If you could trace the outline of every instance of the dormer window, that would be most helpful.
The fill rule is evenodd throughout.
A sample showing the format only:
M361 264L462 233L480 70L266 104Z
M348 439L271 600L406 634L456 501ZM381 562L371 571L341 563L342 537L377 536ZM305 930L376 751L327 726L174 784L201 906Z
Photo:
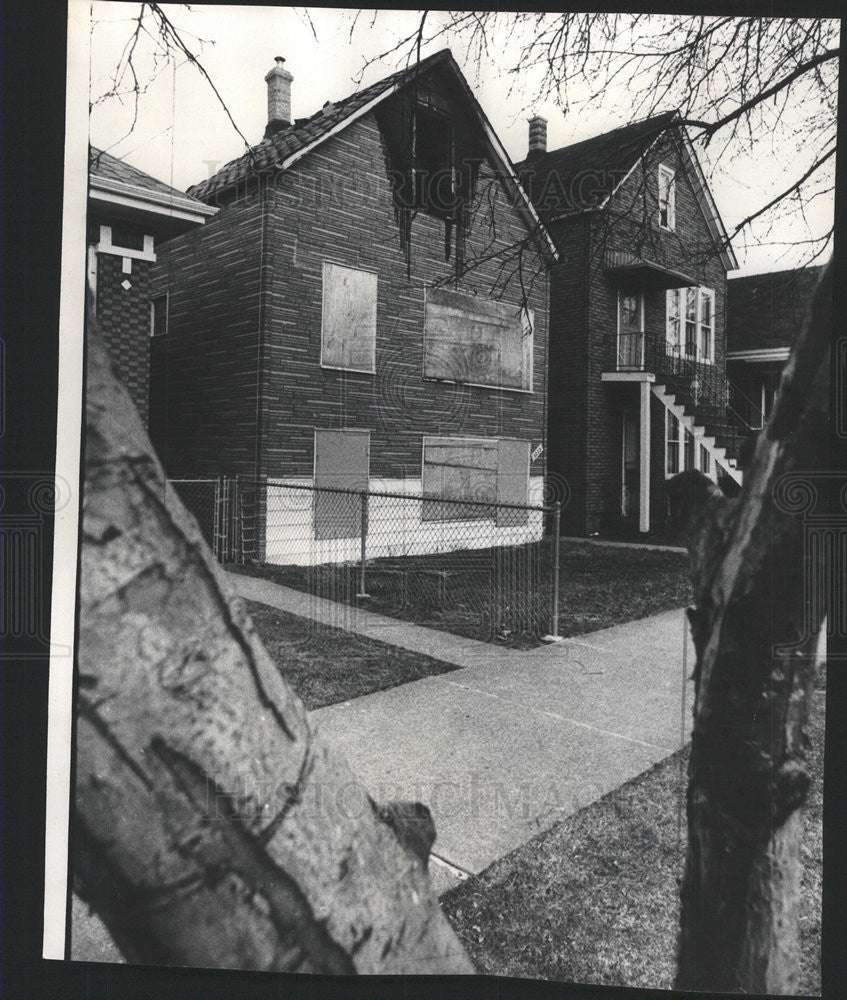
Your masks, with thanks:
M658 192L659 214L659 224L661 228L671 231L675 230L675 171L663 164L658 167Z

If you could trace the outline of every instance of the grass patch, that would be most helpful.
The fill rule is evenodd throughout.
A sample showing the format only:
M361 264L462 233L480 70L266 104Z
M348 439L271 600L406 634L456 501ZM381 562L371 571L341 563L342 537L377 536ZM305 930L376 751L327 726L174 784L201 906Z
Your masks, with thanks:
M672 988L679 920L679 885L682 875L687 834L682 803L688 754L685 748L581 812L565 820L443 896L442 907L480 972L495 975L662 989ZM820 687L813 697L808 760L812 783L804 818L800 926L802 955L800 993L820 994L820 937L821 929L824 694Z
M538 543L507 549L468 550L411 557L372 560L367 566L368 600L357 599L358 567L354 564L310 566L233 566L228 568L341 602L357 603L369 610L463 636L522 648L533 647L551 629L552 555L549 539ZM692 598L688 575L688 556L681 552L594 545L563 538L560 553L559 594L559 635L573 636L631 621L690 603Z
M429 676L454 670L454 666L436 659L316 622L252 601L246 601L247 608L265 647L287 681L309 711Z

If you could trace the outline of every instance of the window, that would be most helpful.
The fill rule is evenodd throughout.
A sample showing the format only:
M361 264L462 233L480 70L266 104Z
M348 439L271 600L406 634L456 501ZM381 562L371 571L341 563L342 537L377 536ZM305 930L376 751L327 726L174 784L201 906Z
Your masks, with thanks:
M155 297L151 301L150 315L151 319L150 332L151 336L158 336L167 334L168 330L168 293Z
M684 470L690 470L694 468L695 448L695 441L693 435L688 429L684 429L683 460L683 466Z
M715 294L713 289L693 287L668 289L666 293L666 348L669 355L680 355L703 362L714 363L715 322Z
M700 308L699 325L700 335L698 349L699 360L714 362L714 290L702 288L700 292Z
M711 456L705 447L701 444L699 448L700 471L707 475L711 475Z
M534 313L517 305L442 289L427 290L425 310L423 377L504 389L532 391L534 328Z
M426 495L445 499L425 501L422 506L422 521L496 520L497 526L513 526L527 523L528 511L494 508L495 503L526 504L528 500L530 449L530 442L514 439L500 439L425 437L423 441L422 470L422 492ZM479 501L478 504L449 502L451 500Z
M680 471L680 428L679 421L670 410L666 410L666 475L670 476L674 475Z
M619 367L624 368L641 368L643 363L644 325L643 296L640 292L621 289L618 294L619 305L618 326L618 337Z
M348 538L359 538L361 529L361 499L359 493L333 492L337 490L366 490L369 484L369 432L360 430L315 430L314 445L314 532L316 540Z
M665 438L666 442L666 476L670 477L682 471L694 468L695 450L695 440L693 434L687 429L681 426L679 421L670 410L666 410Z
M672 169L664 165L660 165L658 169L658 191L659 213L659 223L662 228L669 230L675 230L675 174Z
M371 373L375 373L375 352L378 279L376 273L325 262L323 268L323 281L321 365L325 367Z

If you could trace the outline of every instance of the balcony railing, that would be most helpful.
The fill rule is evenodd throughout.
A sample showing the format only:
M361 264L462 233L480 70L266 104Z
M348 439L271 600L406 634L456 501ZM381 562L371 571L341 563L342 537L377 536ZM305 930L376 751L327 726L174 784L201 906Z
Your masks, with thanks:
M751 400L729 379L720 367L712 363L704 363L685 351L683 347L648 341L643 332L621 332L615 336L616 370L621 372L634 371L648 371L663 379L672 381L676 389L685 393L697 407L713 408L730 413L745 430L754 430L763 426L761 408Z

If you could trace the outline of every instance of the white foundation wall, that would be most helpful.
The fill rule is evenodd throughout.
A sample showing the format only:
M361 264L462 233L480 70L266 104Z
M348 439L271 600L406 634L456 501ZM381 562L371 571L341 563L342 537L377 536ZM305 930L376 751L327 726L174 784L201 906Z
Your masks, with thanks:
M493 507L489 519L422 521L421 479L373 479L369 481L371 492L401 494L403 498L369 496L366 558L396 557L524 544L540 540L543 533L543 515L541 511L528 511L527 524L497 527ZM267 490L265 562L278 565L313 565L358 561L361 554L361 537L316 540L314 525L314 491L290 487L312 485L309 479L286 478L267 482ZM529 505L540 506L543 502L543 477L531 477L529 487Z

